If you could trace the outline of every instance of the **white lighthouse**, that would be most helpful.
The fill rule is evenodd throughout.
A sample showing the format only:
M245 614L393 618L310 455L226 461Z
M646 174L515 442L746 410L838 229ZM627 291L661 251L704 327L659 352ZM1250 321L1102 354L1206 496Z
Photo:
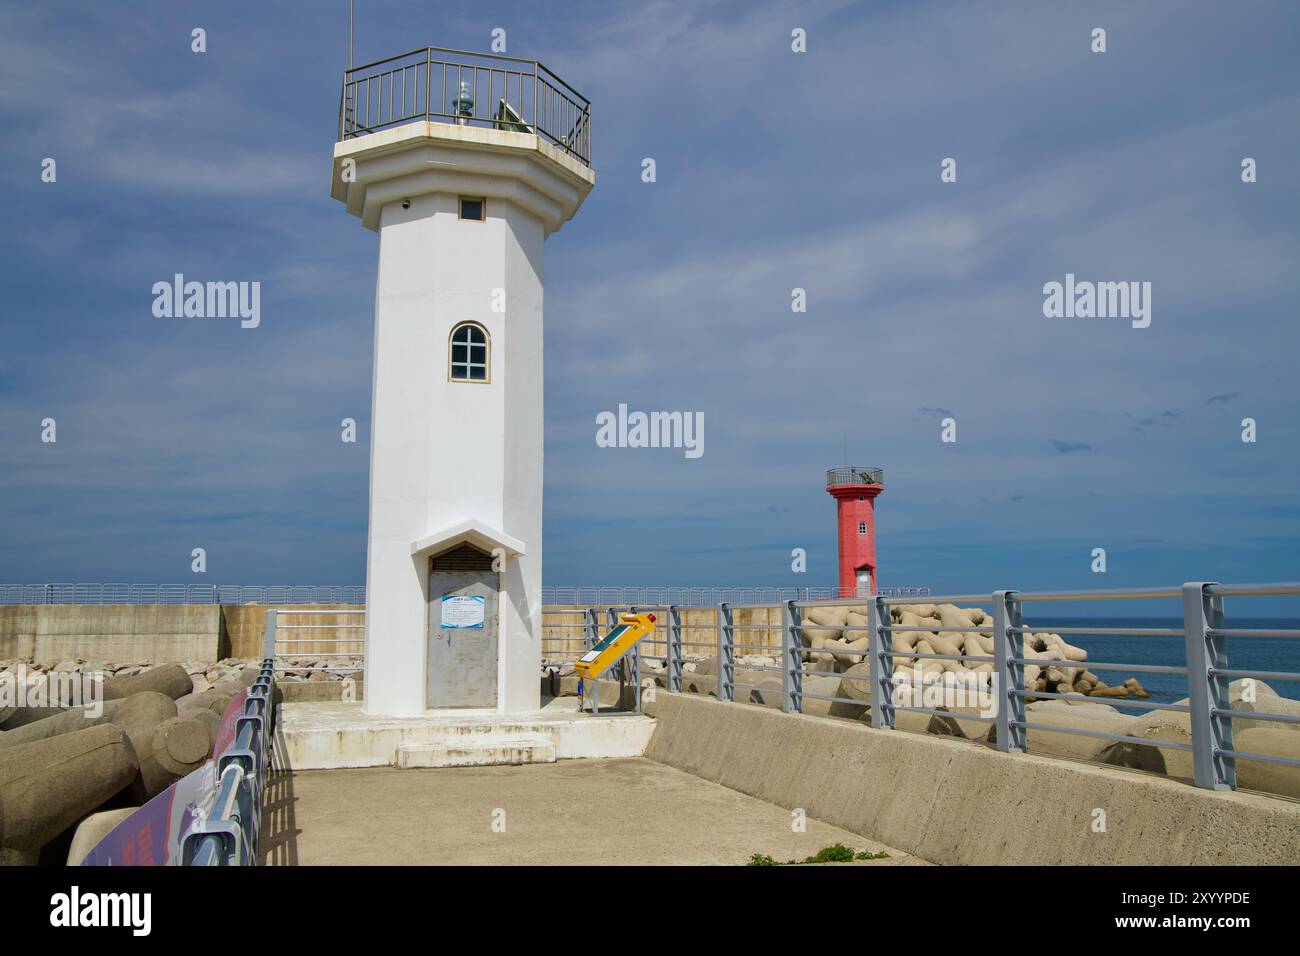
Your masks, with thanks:
M345 77L331 193L380 238L375 313L367 580L364 711L371 715L416 716L457 707L465 712L513 713L539 707L541 624L543 444L543 245L575 213L595 183L590 163L590 103L536 62L432 48L349 70Z

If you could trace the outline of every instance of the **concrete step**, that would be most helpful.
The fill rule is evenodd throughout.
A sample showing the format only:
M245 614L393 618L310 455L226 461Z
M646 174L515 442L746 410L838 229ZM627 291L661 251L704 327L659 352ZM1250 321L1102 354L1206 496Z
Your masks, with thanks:
M474 734L453 736L422 742L406 742L399 744L396 750L395 763L398 768L431 768L512 765L531 763L553 763L557 760L555 740L551 737L535 735Z

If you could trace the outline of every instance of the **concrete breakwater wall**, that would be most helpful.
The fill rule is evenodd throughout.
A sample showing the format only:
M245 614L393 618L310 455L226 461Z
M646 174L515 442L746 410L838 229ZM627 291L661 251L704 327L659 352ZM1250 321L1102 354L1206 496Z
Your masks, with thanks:
M260 659L267 608L257 605L228 606L210 605L51 605L0 605L0 660L23 660L52 665L70 659L141 662L214 662L229 658ZM334 639L351 633L322 627L283 632L281 636L309 642L291 646L296 657L334 651ZM321 625L357 623L357 615L321 615L310 620ZM356 609L355 605L284 605L284 609L301 610Z
M1022 754L1006 754L945 738L875 729L859 724L720 702L701 696L659 693L644 707L658 722L645 756L749 795L792 809L940 864L973 865L990 864L1268 865L1300 862L1300 803L1247 793L1204 790L1154 776ZM1098 809L1104 813L1104 828L1097 827Z
M25 660L51 664L78 657L110 661L215 661L231 655L221 653L221 608L215 605L19 605L0 607L0 660Z
M51 664L70 659L118 661L218 661L228 658L261 659L267 607L262 605L49 605L0 605L0 660L25 660ZM308 642L281 648L303 657L336 651L335 638L362 635L360 630L340 630L324 625L359 624L358 615L315 615L284 620L296 624L315 623L323 627L280 632L281 638ZM736 624L763 626L760 630L747 630L736 640L774 653L781 645L780 606L736 609ZM543 629L545 652L572 656L586 647L580 614L562 615L547 613ZM717 646L714 633L715 608L683 608L683 623L691 628L684 637L687 654L698 655ZM661 620L655 634L646 640L645 654L666 654L666 633ZM281 610L359 610L363 606L344 604L275 605ZM547 605L551 608L582 612L585 608ZM600 627L604 633L607 621L601 608ZM358 644L348 646L360 652L362 647Z

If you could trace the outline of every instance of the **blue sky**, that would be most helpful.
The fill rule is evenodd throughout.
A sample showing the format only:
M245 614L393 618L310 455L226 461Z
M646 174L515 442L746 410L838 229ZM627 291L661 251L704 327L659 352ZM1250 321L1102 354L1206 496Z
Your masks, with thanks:
M882 583L962 592L1300 578L1297 383L1300 223L1300 9L1289 3L422 3L358 0L356 55L359 63L430 44L486 52L493 27L506 29L510 55L539 59L593 101L595 192L546 247L546 585L827 585L835 583L834 507L823 473L844 460L885 469L886 491L877 501ZM0 231L0 582L99 581L235 584L361 584L364 576L375 238L327 195L345 46L343 1L49 3L0 5L0 165L8 187ZM192 278L262 282L262 324L154 318L150 288L178 271ZM618 406L704 412L706 452L597 448L595 415ZM1152 323L1043 317L1043 284L1079 279L1152 282ZM341 418L361 422L359 444L339 442ZM958 442L940 443L939 418L957 419ZM207 575L190 574L192 548L207 549ZM1242 157L1258 160L1258 183L1240 182ZM958 182L940 183L942 158L957 158ZM808 313L791 313L791 288L807 289ZM208 53L189 51L193 27L207 29ZM1107 29L1107 53L1089 52L1092 28ZM790 52L792 28L807 29L808 53ZM1108 573L1090 573L1094 547L1107 548ZM790 550L807 549L808 572L792 574ZM39 441L44 417L57 419L58 443ZM40 182L42 158L57 159L57 183ZM1239 440L1245 416L1259 422L1256 444ZM642 158L656 159L657 183L640 181Z

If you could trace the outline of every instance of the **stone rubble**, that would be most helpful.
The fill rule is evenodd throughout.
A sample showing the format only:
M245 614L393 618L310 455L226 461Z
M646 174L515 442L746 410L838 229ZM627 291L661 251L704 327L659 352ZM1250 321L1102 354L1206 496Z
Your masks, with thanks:
M995 667L991 661L939 660L918 655L992 657L994 652L992 633L963 630L969 628L991 628L992 618L980 608L959 608L951 604L891 605L892 624L920 630L893 630L890 648L901 656L894 657L894 669L923 676L953 674L945 681L986 689ZM1087 651L1066 642L1058 633L1039 632L1024 634L1024 658L1043 659L1054 663L1025 665L1024 676L1026 691L1141 700L1149 696L1135 677L1111 687L1086 667ZM867 609L863 607L835 606L806 608L805 618L809 623L800 628L805 649L804 660L814 665L813 670L862 676L868 665L862 663L869 644L866 631L850 629L868 627Z
M256 663L232 658L216 663L120 664L73 658L51 666L25 661L0 661L0 676L24 674L27 693L41 689L41 706L0 706L0 864L63 863L79 824L105 812L141 805L199 767L210 757L221 715L237 692L251 685L259 672ZM56 682L67 693L67 675L102 675L103 698L98 707L45 705Z
M26 672L26 685L30 688L46 683L50 674L81 674L102 673L106 680L135 677L164 663L151 661L127 663L117 663L77 658L62 661L51 665L22 660L0 660L0 676L9 673L18 674L20 667ZM362 658L280 657L277 664L287 669L282 673L277 673L277 680L302 681L341 680L350 674L359 675L363 669ZM192 680L193 693L201 693L218 684L236 677L247 667L259 665L261 661L250 659L228 658L218 662L178 662Z

